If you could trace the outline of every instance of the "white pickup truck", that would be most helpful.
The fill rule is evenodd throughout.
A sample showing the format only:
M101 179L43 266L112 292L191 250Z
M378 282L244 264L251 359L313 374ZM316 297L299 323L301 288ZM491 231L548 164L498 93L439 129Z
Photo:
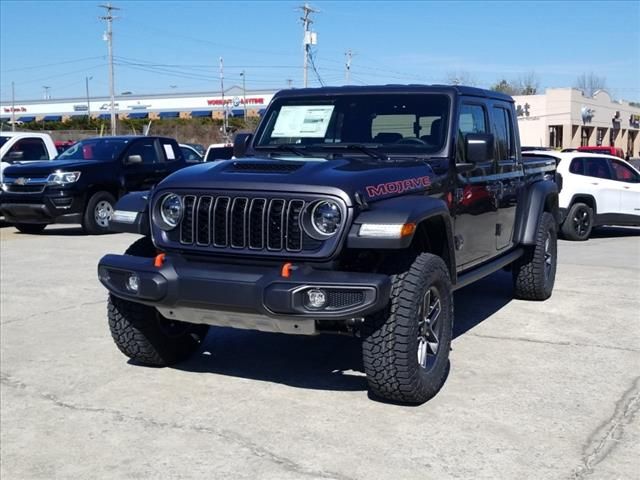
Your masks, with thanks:
M2 171L9 165L20 162L50 160L56 157L58 154L55 144L49 134L43 133L19 132L0 132L0 182L2 178Z

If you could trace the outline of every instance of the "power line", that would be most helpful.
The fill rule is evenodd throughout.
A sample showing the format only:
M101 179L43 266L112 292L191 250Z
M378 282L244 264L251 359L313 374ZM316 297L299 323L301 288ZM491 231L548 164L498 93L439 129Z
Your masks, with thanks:
M86 57L84 58L65 61L53 63L43 64L17 68L8 69L4 69L4 72L12 72L28 70L37 69L46 67L62 65L81 62L89 60L101 59L105 56L95 56L93 57Z

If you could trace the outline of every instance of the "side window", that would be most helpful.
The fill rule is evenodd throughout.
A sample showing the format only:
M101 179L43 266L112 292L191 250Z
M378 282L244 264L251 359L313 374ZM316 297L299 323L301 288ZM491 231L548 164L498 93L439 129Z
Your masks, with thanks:
M638 176L632 169L620 162L613 160L611 162L614 174L614 180L630 183L638 183Z
M486 122L486 116L484 107L480 105L464 104L461 107L459 116L458 125L459 130L462 134L473 133L487 133Z
M605 158L593 157L585 158L580 159L584 161L584 175L595 178L612 179L608 164L608 160Z
M128 149L127 156L136 155L140 155L142 158L142 164L150 164L157 163L158 159L156 150L155 145L155 140L151 139L147 139L143 140L137 141Z
M187 155L185 149L180 148L178 152L172 143L161 140L162 149L164 154L164 158L169 162L177 160L182 156L186 159Z
M202 161L202 158L199 156L192 150L188 148L184 147L180 147L181 150L184 158L186 162L191 163L197 163Z
M495 129L495 143L497 158L501 160L510 159L515 159L515 152L511 118L510 112L506 109L501 107L493 107L493 114Z
M571 161L571 163L569 169L570 173L576 174L579 175L584 175L584 163L582 158L576 158Z
M49 156L43 140L36 138L28 138L17 141L10 151L13 152L22 152L22 156L21 160L50 160Z

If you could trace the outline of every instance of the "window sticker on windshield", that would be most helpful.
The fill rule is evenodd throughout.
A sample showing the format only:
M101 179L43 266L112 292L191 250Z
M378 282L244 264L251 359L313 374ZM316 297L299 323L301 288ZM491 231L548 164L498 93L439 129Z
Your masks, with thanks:
M321 138L325 136L334 109L334 105L319 105L315 106L282 106L271 135L272 138L294 137L315 138Z
M173 148L171 144L163 144L163 145L167 159L170 160L175 160L175 154Z

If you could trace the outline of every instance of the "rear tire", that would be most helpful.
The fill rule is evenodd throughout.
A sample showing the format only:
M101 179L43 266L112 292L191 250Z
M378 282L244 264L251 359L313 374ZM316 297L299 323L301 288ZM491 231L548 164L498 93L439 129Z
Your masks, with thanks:
M515 297L526 300L545 300L551 296L554 287L557 261L557 240L556 223L553 216L548 212L544 212L536 233L536 245L527 248L522 257L514 262L512 271Z
M87 203L83 217L82 226L86 233L94 235L104 234L109 232L109 222L113 213L116 200L109 192L101 191L92 195Z
M572 205L568 212L566 217L561 227L561 232L564 239L575 241L584 241L588 239L593 228L594 218L594 213L591 207L583 203L578 202Z
M26 234L40 234L46 228L47 224L14 224L14 227L20 232Z
M126 300L110 295L108 303L108 317L111 334L116 345L123 354L131 359L144 365L163 367L171 365L188 358L197 350L204 339L209 329L209 325L194 324L166 319L155 308Z
M388 400L405 403L420 404L434 397L444 384L449 370L449 353L452 336L453 316L453 301L448 270L442 259L432 254L425 253L416 257L407 270L392 277L392 287L389 307L368 320L364 331L363 354L364 367L371 393Z

